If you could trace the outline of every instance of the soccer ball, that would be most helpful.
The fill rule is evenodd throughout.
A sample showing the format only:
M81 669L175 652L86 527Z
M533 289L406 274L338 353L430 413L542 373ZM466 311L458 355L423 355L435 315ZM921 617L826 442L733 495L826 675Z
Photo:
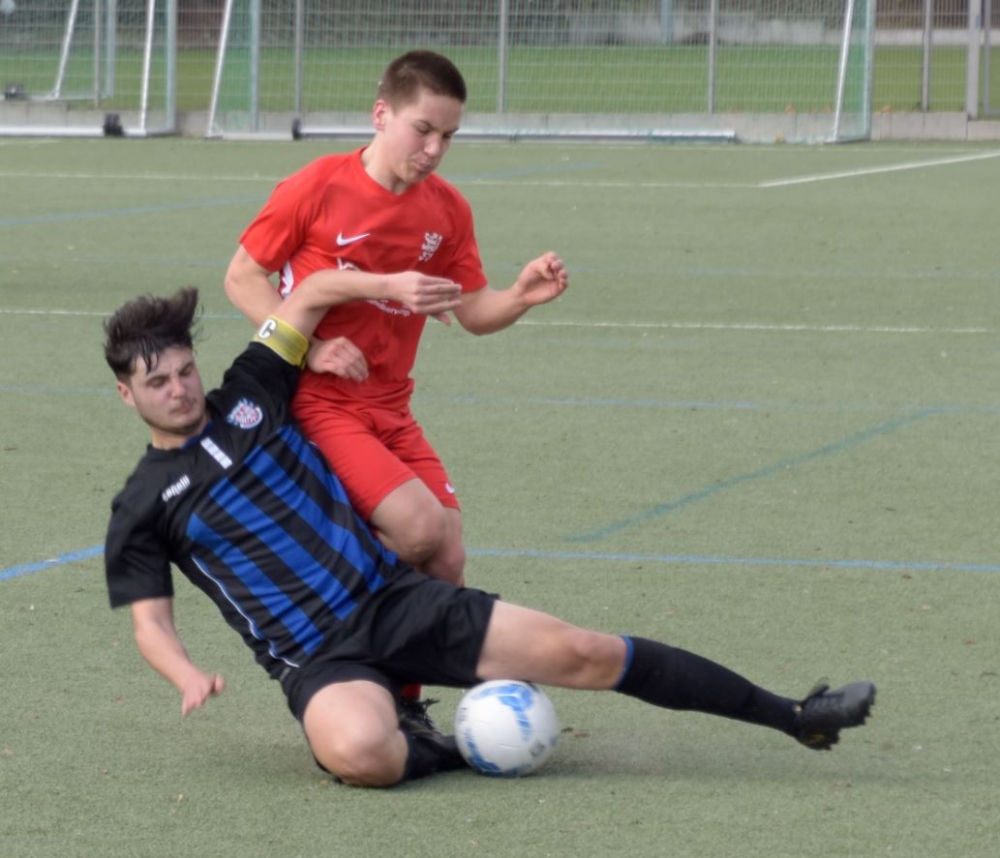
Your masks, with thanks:
M541 689L531 683L509 680L493 680L478 685L468 691L459 702L455 716L455 733L459 751L472 768L485 775L511 777L525 775L539 768L551 754L558 737L558 721L552 702Z

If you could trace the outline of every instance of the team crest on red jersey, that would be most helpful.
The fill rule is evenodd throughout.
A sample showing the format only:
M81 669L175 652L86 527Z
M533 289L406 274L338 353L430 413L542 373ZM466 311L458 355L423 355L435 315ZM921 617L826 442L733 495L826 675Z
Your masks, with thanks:
M439 248L442 242L443 238L441 234L429 232L425 234L420 256L419 261L424 262L430 260Z
M255 427L260 424L263 418L263 412L260 406L246 399L241 399L226 418L228 423L243 429L250 429Z

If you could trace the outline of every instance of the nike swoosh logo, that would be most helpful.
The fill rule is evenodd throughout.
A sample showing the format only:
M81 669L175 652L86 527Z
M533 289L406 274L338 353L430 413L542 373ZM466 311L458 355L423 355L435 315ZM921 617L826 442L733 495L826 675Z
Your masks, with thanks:
M344 236L343 233L338 233L336 240L337 245L343 247L361 240L369 236L371 233L366 233L353 236Z

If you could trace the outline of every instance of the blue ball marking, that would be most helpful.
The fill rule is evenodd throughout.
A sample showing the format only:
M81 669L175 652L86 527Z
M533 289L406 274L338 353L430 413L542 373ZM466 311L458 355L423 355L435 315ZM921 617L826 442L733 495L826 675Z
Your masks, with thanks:
M514 714L523 738L526 740L530 738L531 730L531 723L526 713L534 704L535 700L533 690L529 687L519 683L508 684L484 689L475 695L474 699L483 699L489 697L496 697L501 704L511 710Z

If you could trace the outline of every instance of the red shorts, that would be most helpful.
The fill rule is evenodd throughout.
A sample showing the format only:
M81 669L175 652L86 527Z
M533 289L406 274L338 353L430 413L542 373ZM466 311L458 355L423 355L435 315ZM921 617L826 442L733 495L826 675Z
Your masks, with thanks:
M403 412L366 405L356 405L348 409L321 398L300 394L293 402L293 411L307 437L317 445L342 483L355 509L367 521L376 507L396 488L414 478L422 480L445 507L460 509L455 492L442 463L409 410Z

